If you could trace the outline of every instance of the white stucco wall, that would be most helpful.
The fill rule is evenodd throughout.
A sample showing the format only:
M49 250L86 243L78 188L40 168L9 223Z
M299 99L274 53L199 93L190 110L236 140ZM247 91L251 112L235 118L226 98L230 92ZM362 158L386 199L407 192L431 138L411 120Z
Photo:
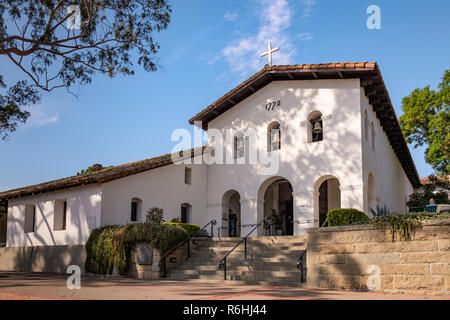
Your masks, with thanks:
M181 215L181 204L188 203L192 206L191 211L191 223L197 224L201 227L207 223L206 196L207 192L206 177L207 174L206 165L201 164L197 165L188 165L192 170L192 180L190 185L184 183L184 179L185 165L177 165L173 164L108 182L102 185L103 198L102 201L102 214L101 225L118 224L122 225L130 222L131 208L131 200L138 197L142 202L142 208L140 216L138 216L138 221L145 221L146 213L149 208L156 207L164 209L164 219L168 221Z
M373 109L364 93L364 88L361 91L361 125L363 164L363 174L365 190L368 191L368 178L370 171L375 179L376 199L377 203L382 206L386 205L392 211L403 213L407 212L406 202L410 194L413 193L413 188L403 169L399 160L390 144L387 136L380 124ZM369 213L368 192L365 192L364 205L364 211ZM375 139L375 151L372 147L372 136L371 123L374 123ZM364 114L367 110L368 120L367 139L365 132L365 125Z
M53 192L17 199L9 200L8 205L7 228L7 247L28 246L75 245L78 244L84 244L87 240L90 233L90 228L100 227L101 200L102 194L100 185L94 185L76 188L66 189L61 191ZM55 200L67 200L66 230L53 231ZM25 209L28 204L36 205L35 226L34 232L24 233L25 213Z
M261 197L258 198L258 192L264 182L275 177L282 177L287 179L293 187L294 207L294 219L303 223L294 225L294 234L303 234L305 228L314 225L303 222L316 218L314 211L315 183L322 177L328 176L337 178L340 182L342 207L363 208L363 190L360 112L360 87L358 79L345 80L283 81L273 82L255 93L209 123L209 128L241 130L252 128L257 130L257 147L266 151L268 125L277 120L281 126L281 145L280 156L279 172L271 176L257 175L257 165L212 165L208 167L208 214L210 219L214 218L221 222L221 198L227 190L233 189L240 192L242 224L252 224L259 220L257 210L261 205ZM324 141L307 143L307 119L309 114L316 110L322 112L324 127ZM265 104L273 100L281 100L281 107L266 112ZM249 230L242 230L241 234L246 234ZM232 146L230 142L227 147L232 151Z

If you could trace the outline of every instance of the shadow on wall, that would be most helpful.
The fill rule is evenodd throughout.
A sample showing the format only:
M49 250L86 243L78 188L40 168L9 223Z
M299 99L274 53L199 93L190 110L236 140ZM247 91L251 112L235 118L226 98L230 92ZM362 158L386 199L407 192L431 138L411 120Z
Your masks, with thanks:
M80 267L82 273L84 273L84 266L86 257L85 246L83 245L72 245L68 246L48 246L26 247L12 247L0 248L0 270L5 271L39 272L62 273L66 273L67 267L71 265L76 265Z

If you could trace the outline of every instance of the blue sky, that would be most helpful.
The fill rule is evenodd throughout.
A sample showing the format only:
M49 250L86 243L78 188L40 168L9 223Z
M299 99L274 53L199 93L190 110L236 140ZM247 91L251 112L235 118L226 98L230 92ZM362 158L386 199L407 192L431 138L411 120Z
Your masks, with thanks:
M135 76L110 78L100 75L95 77L91 85L82 87L78 99L62 90L43 95L42 103L30 108L32 115L27 124L20 126L7 142L0 141L0 191L69 176L93 164L116 165L170 152L175 143L170 140L171 133L178 128L191 129L187 120L205 107L264 66L267 60L259 57L260 53L266 50L268 39L281 50L273 56L274 64L291 64L354 61L378 61L397 114L401 115L401 99L414 89L429 84L434 88L439 82L445 69L450 68L450 18L450 2L446 0L416 1L345 0L274 0L214 0L172 0L172 21L169 28L156 36L161 46L158 62L161 68L156 73L148 73L137 67ZM370 30L366 27L367 7L373 3L381 8L381 30ZM4 58L0 58L0 69L7 81L11 82L25 77ZM424 160L423 150L410 147L419 175L425 176L433 172Z

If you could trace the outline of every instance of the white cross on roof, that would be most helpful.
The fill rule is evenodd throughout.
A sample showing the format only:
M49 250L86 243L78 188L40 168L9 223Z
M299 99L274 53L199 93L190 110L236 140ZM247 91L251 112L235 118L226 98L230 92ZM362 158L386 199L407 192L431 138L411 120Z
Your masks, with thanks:
M261 54L261 57L268 55L269 65L270 66L272 66L272 54L280 49L278 47L273 49L272 49L270 40L268 43L268 51L265 52Z

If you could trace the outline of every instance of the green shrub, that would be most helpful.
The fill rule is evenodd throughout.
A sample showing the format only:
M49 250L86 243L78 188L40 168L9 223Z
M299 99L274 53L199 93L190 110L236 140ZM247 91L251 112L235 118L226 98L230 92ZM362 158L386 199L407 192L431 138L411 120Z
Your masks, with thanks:
M135 223L124 226L106 226L92 231L86 244L86 272L98 274L111 274L115 264L120 274L128 274L130 270L130 253L135 244L139 242L145 242L151 244L153 248L158 249L161 255L163 255L170 250L189 237L186 230L175 225L161 224L150 222L146 223Z
M198 225L191 224L187 223L175 222L169 222L165 223L162 224L164 224L177 226L182 228L187 231L188 235L191 236L199 232L200 228Z
M335 209L328 211L327 216L327 221L329 226L337 226L357 224L363 224L369 222L369 218L364 212L354 209L348 208L350 209Z
M176 246L181 242L188 238L188 233L184 229L174 225L160 224L156 224L152 238L152 246L158 249L161 255L163 255Z
M164 209L163 209L155 207L148 209L146 217L146 222L150 222L159 223L165 222L164 218L163 217L164 213Z

